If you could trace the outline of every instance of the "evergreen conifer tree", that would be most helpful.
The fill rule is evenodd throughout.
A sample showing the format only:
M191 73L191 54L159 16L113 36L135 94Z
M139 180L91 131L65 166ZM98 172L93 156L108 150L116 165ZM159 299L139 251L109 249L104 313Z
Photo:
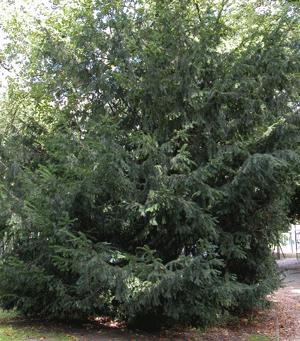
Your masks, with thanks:
M140 0L74 0L58 2L42 15L24 18L14 15L5 27L10 39L2 58L6 65L18 66L15 76L11 77L2 105L0 133L0 233L1 237L0 266L0 302L3 308L17 308L26 314L59 318L82 318L104 314L143 326L180 321L204 325L254 306L279 285L279 276L270 248L289 227L289 207L299 172L299 15L297 6L284 1L176 0L172 1Z

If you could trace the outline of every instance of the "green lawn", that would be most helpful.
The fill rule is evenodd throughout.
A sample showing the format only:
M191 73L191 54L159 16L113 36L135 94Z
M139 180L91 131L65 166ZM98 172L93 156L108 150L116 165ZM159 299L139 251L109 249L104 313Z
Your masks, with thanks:
M35 340L56 341L74 341L78 339L73 336L69 336L62 332L50 332L45 330L41 327L33 326L24 326L20 323L17 322L18 314L15 312L7 312L0 310L0 341L23 341L37 339Z
M251 335L248 340L249 341L275 341L275 339L273 338L268 337L259 335Z

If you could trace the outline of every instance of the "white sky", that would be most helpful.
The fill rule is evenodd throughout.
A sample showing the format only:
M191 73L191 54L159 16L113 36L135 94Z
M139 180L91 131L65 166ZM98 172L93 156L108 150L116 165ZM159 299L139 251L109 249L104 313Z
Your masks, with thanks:
M27 15L35 17L37 16L41 17L42 16L41 12L47 10L51 10L51 0L0 0L0 60L1 58L1 51L5 46L6 42L5 35L2 25L16 14L22 21L22 16ZM6 88L7 84L6 79L9 74L9 72L2 67L0 62L0 94L4 92Z

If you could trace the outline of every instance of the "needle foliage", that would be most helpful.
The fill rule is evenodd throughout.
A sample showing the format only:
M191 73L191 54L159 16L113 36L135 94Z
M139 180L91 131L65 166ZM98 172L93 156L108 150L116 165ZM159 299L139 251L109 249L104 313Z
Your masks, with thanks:
M297 4L282 1L180 0L166 1L146 0L74 0L58 1L49 9L36 16L14 15L5 26L9 39L3 54L3 63L15 69L2 102L0 133L0 233L1 237L0 280L0 301L3 308L16 308L28 315L67 319L104 315L124 320L141 328L179 322L206 325L252 307L279 286L279 278L270 248L289 227L289 206L299 171L299 66L300 62L299 19Z

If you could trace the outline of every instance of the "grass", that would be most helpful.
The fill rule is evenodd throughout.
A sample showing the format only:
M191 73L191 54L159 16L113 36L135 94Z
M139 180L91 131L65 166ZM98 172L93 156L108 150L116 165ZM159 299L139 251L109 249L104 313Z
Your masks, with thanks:
M249 341L275 341L275 339L274 338L266 337L268 336L255 335L251 335L248 340Z
M19 341L34 340L57 341L74 341L78 339L73 336L68 335L62 332L47 331L40 326L28 325L28 323L25 327L22 323L18 323L19 314L14 311L7 312L0 309L0 341Z
M37 341L41 340L48 341L78 341L77 337L70 335L58 329L58 326L45 325L36 323L29 320L23 319L17 312L13 311L5 312L7 311L0 310L0 341ZM260 335L254 334L248 337L247 341L274 341L276 339ZM107 340L111 339L107 334ZM132 339L126 334L128 338L127 339ZM123 337L119 340L125 340Z

